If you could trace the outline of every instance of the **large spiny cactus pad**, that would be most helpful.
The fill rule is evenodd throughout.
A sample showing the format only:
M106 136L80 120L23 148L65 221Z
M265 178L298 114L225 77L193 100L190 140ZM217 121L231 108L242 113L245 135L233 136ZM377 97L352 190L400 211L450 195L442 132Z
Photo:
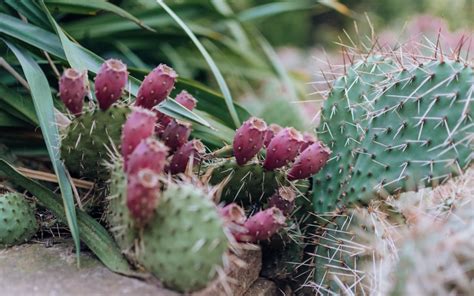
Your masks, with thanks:
M23 195L16 193L7 193L0 196L0 248L14 245L22 243L28 240L36 233L38 226L35 216L34 208L28 202Z
M82 177L90 179L97 179L95 178L105 179L108 175L107 169L103 165L108 158L108 151L106 147L110 147L114 145L119 149L122 126L126 119L127 114L131 111L128 107L120 106L113 106L106 111L97 110L91 113L81 115L81 117L75 118L67 130L61 144L61 155L64 160L68 170Z
M215 277L218 268L223 265L223 258L228 246L228 242L222 221L213 202L201 189L189 184L170 184L162 197L154 218L146 227L143 232L139 253L139 262L148 270L161 280L166 286L181 292L189 292L203 288Z
M461 173L472 161L474 125L472 121L474 78L473 69L458 61L434 61L404 69L395 67L391 61L386 66L383 61L373 62L371 67L364 61L365 66L378 71L359 71L360 65L356 64L349 71L347 75L337 81L323 109L321 125L318 129L321 138L333 151L333 157L328 164L314 179L314 207L317 212L327 212L354 203L366 203L378 196L416 189L422 186L432 186L443 182L453 175ZM360 84L359 88L353 89Z
M369 129L357 152L358 156L346 194L347 204L355 202L366 204L378 194L392 194L397 192L414 190L426 186L435 186L442 183L451 177L460 174L471 163L473 155L474 125L472 118L474 111L474 74L473 69L457 61L434 61L399 73L383 87L387 89L374 99L374 111L369 113L367 118Z
M331 158L323 169L315 176L313 190L315 198L314 205L317 212L326 212L334 208L337 199L326 197L331 196L339 198L347 182L347 178L356 158L355 150L363 137L366 128L367 122L362 119L365 114L372 109L371 102L378 92L377 84L386 79L388 75L396 69L391 60L379 56L375 56L359 62L349 68L347 74L336 80L330 93L322 109L321 118L321 123L317 130L318 138L327 144L332 151Z
M107 206L106 217L110 232L111 232L122 251L126 254L130 254L133 248L135 239L138 235L136 229L134 228L133 221L126 204L127 178L123 170L123 162L121 159L111 165L110 169L111 173L111 177L109 185L109 195L107 198Z

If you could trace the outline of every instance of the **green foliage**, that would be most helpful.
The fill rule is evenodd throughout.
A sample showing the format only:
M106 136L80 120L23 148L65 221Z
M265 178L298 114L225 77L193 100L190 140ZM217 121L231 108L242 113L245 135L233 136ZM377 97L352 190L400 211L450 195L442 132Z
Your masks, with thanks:
M0 248L20 244L29 240L36 233L38 226L35 215L35 211L33 205L28 202L24 196L18 193L6 193L1 195L0 196Z

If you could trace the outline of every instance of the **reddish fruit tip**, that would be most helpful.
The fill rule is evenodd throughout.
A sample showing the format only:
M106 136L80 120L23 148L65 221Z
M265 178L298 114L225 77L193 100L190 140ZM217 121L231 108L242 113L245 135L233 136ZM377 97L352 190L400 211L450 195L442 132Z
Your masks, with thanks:
M158 66L146 76L141 85L138 91L137 96L136 105L149 109L151 109L155 106L160 103L168 97L174 86L177 76L176 72L169 66L161 64Z
M303 133L303 139L304 143L302 145L300 149L300 152L304 151L305 149L317 141L316 137L312 133L304 132Z
M245 121L242 125L236 132L233 143L234 156L235 156L237 164L242 165L246 163L251 159L259 152L263 145L265 134L267 130L267 126L265 122L261 119L254 117L252 117Z
M307 148L300 154L291 168L288 174L288 180L292 181L300 179L305 179L315 174L325 165L328 160L331 153L331 150L320 142L316 142L311 145Z
M137 226L145 226L153 217L155 209L159 201L160 189L159 176L150 169L142 169L134 175L130 175L127 187L127 206Z
M167 146L169 147L171 152L175 151L182 146L187 142L191 132L191 124L178 120L172 120L167 126L164 130L162 135L162 139Z
M183 90L176 96L175 100L189 110L193 110L196 106L197 104L197 100L190 94L185 90Z
M88 88L87 72L80 72L74 69L70 68L64 71L59 81L59 93L61 100L69 111L76 116L80 116L82 113L84 99L87 94Z
M141 141L138 145L129 156L127 162L126 168L128 174L134 174L140 170L147 168L158 174L162 173L166 164L166 160L168 155L168 147L161 142L151 137L149 137Z
M172 174L184 173L191 160L194 166L198 160L199 162L201 155L205 154L205 148L201 141L196 139L192 139L194 140L189 141L179 148L173 156L170 163L169 172Z
M240 234L236 235L236 240L243 242L255 242L268 239L273 235L279 231L285 224L286 218L283 214L281 210L275 207L274 207L261 211L250 217L244 224L245 232Z
M95 94L101 110L106 110L115 102L121 97L124 90L128 81L128 77L127 66L119 60L115 59L109 59L103 63L96 76L95 81Z
M269 125L267 130L265 133L264 143L264 147L268 147L268 146L270 142L276 134L282 130L282 128L280 125L272 123L272 124Z
M283 166L294 160L298 154L300 148L303 143L303 137L300 132L295 129L291 127L288 127L283 129L275 135L268 145L266 152L266 157L263 165L265 169L269 170L273 170Z
M122 155L125 160L125 166L127 165L128 157L142 140L147 138L154 134L153 133L155 128L156 117L155 113L149 110L143 108L137 107L133 107L131 112L128 116L122 130L122 138L121 147Z

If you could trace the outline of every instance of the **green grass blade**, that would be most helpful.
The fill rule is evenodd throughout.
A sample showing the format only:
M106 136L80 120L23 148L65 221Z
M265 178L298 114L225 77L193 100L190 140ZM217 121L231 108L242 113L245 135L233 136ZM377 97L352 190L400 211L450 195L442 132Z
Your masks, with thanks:
M87 70L87 66L83 62L81 58L77 48L69 39L63 32L61 27L57 24L55 20L50 13L43 0L40 0L40 4L48 19L51 24L60 38L63 50L69 63L71 67L77 70L82 71Z
M72 190L71 186L67 177L65 168L59 157L60 138L58 128L55 122L53 103L50 86L42 70L29 54L28 52L17 46L5 41L5 42L15 55L20 63L30 88L36 112L42 132L54 170L57 175L65 209L66 219L75 243L77 258L79 264L80 249L79 232Z
M37 4L31 1L19 0L21 1L15 0L6 0L5 2L19 13L25 17L31 22L42 27L48 27L49 25L47 21L41 11L37 6Z
M259 20L270 17L287 12L291 11L304 10L309 9L315 6L314 1L284 1L282 2L277 2L264 4L257 6L252 7L237 14L237 19L242 22L247 22Z
M12 114L0 109L0 128L8 127L11 128L24 127L28 127L28 124Z
M200 52L208 64L215 77L221 91L225 99L228 110L232 118L235 127L240 127L240 121L236 110L235 109L230 91L219 69L208 52L189 27L183 22L179 16L175 14L173 10L166 5L163 0L156 0L159 5L170 15L189 37L193 42Z
M38 119L36 115L35 109L33 103L30 98L26 98L4 86L4 85L0 84L0 106L4 109L11 109L16 111L21 114L21 118L25 119L29 122L33 124L39 125Z
M149 31L156 32L153 28L150 27L145 24L139 19L128 12L117 6L109 2L102 0L87 1L67 0L45 0L45 3L50 7L59 11L64 12L77 12L82 11L86 13L91 13L97 10L101 10L113 13L123 18L133 22L139 26Z
M6 14L0 13L0 33L2 33L18 39L31 45L46 51L50 53L63 59L65 59L65 56L61 46L61 44L57 36L39 27L23 22L17 18L12 17Z
M12 17L0 13L0 31L13 37L21 40L38 48L46 51L62 59L67 59L71 66L78 69L86 69L96 74L104 60L92 52L75 43L71 42L62 31L53 18L52 23L56 28L61 38L49 32L34 26L24 23ZM181 108L180 112L183 117L187 120L209 127L209 123L203 120L191 111L181 106L174 106L177 108ZM137 93L141 81L133 77L130 77L131 86L130 93L135 96ZM49 12L46 13L51 17ZM61 46L64 46L64 51Z
M53 55L63 60L67 60L62 48L60 39L55 35L45 30L4 14L0 13L0 32L22 41L39 49L44 50ZM199 99L198 109L213 115L227 125L233 128L232 117L227 110L227 101L222 95L195 81L179 77L176 86L177 90L186 89ZM75 43L71 42L72 46L78 48L74 52L80 61L85 64L86 68L93 73L97 72L103 60L102 58L85 48ZM251 115L243 107L236 103L233 104L240 119L245 120ZM133 77L130 77L131 86L130 93L136 95L141 81ZM182 110L189 120L192 121L193 116L191 111L187 110ZM205 126L209 126L209 122L196 122Z
M94 253L102 262L106 266L111 270L117 273L128 275L137 275L130 268L127 262L123 257L118 247L115 242L110 236L104 227L95 220L81 210L77 210L77 218L78 226L81 233L81 239ZM26 190L36 197L39 203L53 213L61 222L65 223L69 220L64 213L64 208L58 200L59 197L44 186L24 176L4 160L0 160L0 169L11 182L20 187Z

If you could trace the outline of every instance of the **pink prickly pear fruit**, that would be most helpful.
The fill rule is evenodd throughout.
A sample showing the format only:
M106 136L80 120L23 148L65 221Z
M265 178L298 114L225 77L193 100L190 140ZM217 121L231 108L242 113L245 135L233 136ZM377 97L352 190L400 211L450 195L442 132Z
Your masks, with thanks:
M193 110L196 106L197 104L197 100L190 94L185 90L183 90L176 96L175 100L189 110Z
M273 170L277 168L281 167L294 160L298 154L300 148L303 143L303 136L296 129L292 128L284 128L274 136L267 148L266 153L266 157L263 165L265 169L269 170Z
M175 151L182 146L187 142L191 132L191 124L177 120L172 120L170 124L166 127L162 134L162 138L165 144L169 147L171 152Z
M301 145L300 152L304 151L305 149L317 141L316 137L312 134L307 132L303 132L303 139L304 143Z
M316 173L325 165L328 160L331 150L319 142L316 142L307 148L300 154L291 168L288 174L288 180L292 181L300 179L305 179Z
M159 177L156 173L149 169L142 169L134 175L130 175L127 187L127 198L126 203L131 215L137 226L145 226L153 217L155 208L158 204L160 195L160 188Z
M293 188L282 186L284 187L280 187L276 193L270 197L268 203L268 207L275 207L281 210L283 214L283 215L287 216L291 214L294 209L295 205L296 193Z
M138 107L134 107L128 117L124 125L122 130L121 149L122 155L125 160L125 168L127 168L128 158L129 156L143 139L145 139L153 135L156 119L155 113L149 110L142 108Z
M265 132L264 143L264 147L268 147L268 146L270 142L276 134L282 130L282 128L280 125L276 124L270 124L268 127L267 131Z
M122 96L123 91L127 84L128 78L127 66L119 60L115 59L109 59L103 63L98 72L95 79L95 94L99 104L100 110L106 110L115 102Z
M136 105L149 109L151 109L158 104L167 98L174 87L177 76L176 72L170 67L164 64L160 64L147 75L139 88L137 96Z
M231 203L222 208L219 209L219 213L225 222L230 223L234 223L239 225L243 225L245 222L247 218L246 218L244 210L240 206L235 203Z
M60 97L62 101L70 112L76 116L80 116L82 112L83 105L84 99L87 94L88 89L87 84L87 74L84 70L82 73L74 69L70 68L64 71L59 81L59 91Z
M233 142L233 149L235 158L238 165L243 165L255 156L260 150L263 146L265 133L267 129L266 123L261 119L255 117L251 117L251 118L244 122L240 128L236 132Z
M247 219L247 220L244 224L245 231L242 233L236 235L236 240L243 242L249 242L253 243L259 241L268 239L274 234L278 232L285 224L286 218L281 211L281 210L275 207L273 207L259 212Z
M171 160L169 168L169 172L172 174L176 174L185 172L189 162L192 160L192 163L195 164L200 160L200 156L205 153L205 148L201 141L196 139L192 139L194 140L189 141L182 146L176 151Z
M161 142L151 137L142 140L129 156L127 162L127 171L128 175L135 174L140 170L146 168L150 169L157 174L162 173L165 167L167 161L168 151L168 147Z
M190 94L186 91L184 90L176 96L175 100L186 108L191 111L194 109L197 104L197 100ZM162 134L164 130L172 120L172 118L158 111L155 112L157 112L158 120L158 125L156 129L156 134L161 137Z

